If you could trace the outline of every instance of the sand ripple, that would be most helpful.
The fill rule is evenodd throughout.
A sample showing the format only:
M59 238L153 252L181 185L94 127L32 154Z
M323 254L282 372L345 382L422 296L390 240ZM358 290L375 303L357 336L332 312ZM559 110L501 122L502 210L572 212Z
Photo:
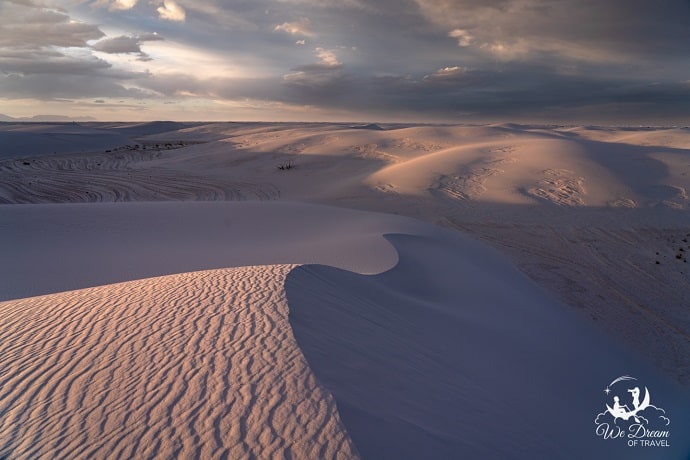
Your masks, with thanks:
M216 201L255 199L264 200L275 199L281 196L278 188L271 184L233 180L219 175L205 174L193 171L168 169L152 166L151 162L163 158L164 152L159 151L128 150L122 152L84 155L74 154L0 161L0 203L110 202L129 201L188 201L193 200Z
M339 419L333 398L318 385L295 341L287 319L287 307L283 287L285 277L293 266L284 265L207 271L156 278L0 303L0 458L274 458L345 458L357 457Z

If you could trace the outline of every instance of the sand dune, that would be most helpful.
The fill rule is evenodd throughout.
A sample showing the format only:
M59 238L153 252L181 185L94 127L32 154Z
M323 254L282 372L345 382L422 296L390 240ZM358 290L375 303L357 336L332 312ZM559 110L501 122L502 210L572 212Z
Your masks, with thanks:
M31 155L0 146L0 300L0 458L168 457L173 456L335 458L446 458L458 452L470 458L508 457L657 458L658 451L619 449L593 435L592 416L599 408L601 386L617 375L632 373L646 380L673 414L672 447L662 452L670 458L686 458L690 448L683 434L690 431L690 324L687 319L690 278L686 255L690 250L690 130L680 129L498 125L473 126L221 123L2 126L6 131L19 130L33 147ZM459 234L393 214L399 214L467 232L501 250L511 260ZM64 150L51 150L50 132L78 128L69 139Z
M281 287L291 266L267 266L200 272L143 280L2 303L0 317L3 370L0 380L0 457L14 458L354 458L356 452L340 422L333 399L317 382L294 340L287 319L288 307Z
M384 233L395 231L407 233L416 231L423 224L405 218L298 203L221 202L157 203L102 203L0 206L0 248L6 259L14 262L0 264L0 300L27 297L150 277L216 268L287 263L320 263L364 273L377 273L394 266L398 255L382 237Z
M4 215L35 224L40 231L77 240L70 248L44 236L44 246L29 248L25 257L39 268L53 259L53 272L35 273L32 290L56 277L66 286L70 278L86 279L99 260L101 281L112 283L158 252L158 261L144 268L152 272L191 263L209 264L210 249L220 250L232 265L248 258L311 260L381 275L368 276L323 265L268 265L183 273L0 303L3 369L0 398L4 442L1 453L17 459L44 456L71 458L154 456L342 458L417 458L425 453L439 459L458 451L472 457L520 455L530 457L576 452L588 458L609 458L618 450L602 449L597 437L568 437L572 426L590 427L592 411L580 409L598 398L599 387L588 389L593 381L606 381L611 374L632 368L673 407L674 429L681 433L689 427L690 400L686 392L605 337L518 272L500 254L464 236L404 218L311 205L284 203L128 203L124 204L26 205L4 208ZM172 215L183 215L202 225L173 225L166 236L158 232ZM150 244L137 263L113 257L113 253L137 253ZM552 421L544 413L556 404L568 416ZM682 438L674 437L673 456L687 448ZM262 233L258 223L271 227L271 218L286 225ZM521 418L519 429L505 412L507 407ZM106 241L85 237L112 229ZM211 227L228 234L226 241L214 239ZM150 234L165 237L158 247ZM231 215L237 225L226 226Z
M649 452L602 450L600 439L572 436L573 429L591 423L585 410L600 389L584 389L615 369L641 368L638 359L619 351L616 346L522 278L498 256L454 235L435 234L431 235L388 235L401 257L395 268L377 276L362 276L330 267L306 266L295 269L288 276L286 286L293 332L315 375L335 397L343 423L364 458L580 458L653 458ZM667 388L679 407L689 407L690 398L684 390ZM686 442L681 440L677 451L665 451L669 458L682 458ZM565 416L551 417L552 410Z
M145 136L143 127L136 127L140 148L88 155L53 155L43 158L4 160L0 164L3 179L0 194L5 203L92 201L287 199L331 202L344 199L371 199L373 194L401 194L426 198L437 196L463 201L510 204L554 204L563 206L644 207L664 206L680 209L689 209L690 167L684 146L690 145L690 133L678 129L665 137L655 132L607 132L602 141L599 131L583 130L532 129L501 126L471 127L404 127L388 130L359 129L337 125L309 125L217 124L186 127ZM283 175L276 167L289 161L297 167ZM121 127L101 131L116 132L127 129ZM180 149L179 142L196 143ZM153 132L163 128L152 124Z
M48 124L42 123L0 123L0 159L16 157L33 157L39 155L50 155L74 152L90 152L108 149L127 144L129 142L129 138L111 130L95 127L91 128L75 123Z

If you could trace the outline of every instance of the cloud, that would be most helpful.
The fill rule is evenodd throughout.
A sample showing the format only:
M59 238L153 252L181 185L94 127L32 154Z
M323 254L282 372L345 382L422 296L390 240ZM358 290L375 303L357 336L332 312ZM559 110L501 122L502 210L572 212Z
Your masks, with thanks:
M110 54L139 54L138 59L144 61L152 60L149 55L142 51L141 46L144 41L160 41L164 38L155 33L149 34L122 36L102 39L92 46L94 50Z
M0 75L0 91L4 94L12 94L14 98L28 98L42 100L78 99L102 97L119 97L138 98L151 97L152 94L133 87L127 87L117 80L110 78L94 78L90 75L35 74L23 76L12 74Z
M433 73L423 77L423 81L430 82L446 82L457 83L461 80L466 80L472 73L468 68L457 66L448 66L440 69Z
M137 4L138 0L114 0L111 4L109 9L112 10L127 10L131 9Z
M368 10L372 8L370 4L365 0L277 0L278 3L297 5L308 5L309 7L328 8L355 8Z
M283 83L290 85L315 88L328 86L333 84L333 82L342 78L342 73L331 68L323 66L319 67L318 65L311 65L309 66L303 66L296 68L296 72L290 73L283 75L282 80Z
M471 116L478 120L522 120L558 122L605 122L615 120L636 123L646 118L673 119L686 114L690 101L690 89L687 85L673 84L655 86L626 84L623 79L602 79L556 74L542 68L523 67L510 70L467 69L457 66L443 68L417 79L403 75L365 76L347 73L344 68L329 71L327 67L306 69L284 76L283 81L290 91L284 96L287 101L325 108L330 107L364 113L393 113L421 118L450 119Z
M315 54L319 59L321 64L330 67L335 67L343 65L338 59L333 50L329 50L319 47L315 48Z
M161 19L178 22L183 22L186 18L186 13L184 9L178 4L173 0L163 0L162 6L158 7L157 11Z
M28 75L52 73L74 75L85 75L91 73L100 73L112 67L109 63L92 55L86 41L102 38L104 34L97 26L76 21L64 12L50 8L38 6L32 2L15 2L0 6L0 70L17 78Z
M87 41L101 38L105 34L95 25L87 24L74 20L64 12L55 9L32 6L30 4L8 3L0 6L0 47L18 49L33 49L47 46L76 47L86 46Z
M219 28L223 30L244 31L254 31L258 29L257 25L254 21L258 18L265 18L263 10L262 0L257 0L240 4L236 2L220 2L217 0L178 0L185 12L185 16L189 13L194 13L195 16L203 17L204 25L204 29L209 32L217 32ZM162 0L156 0L160 6ZM257 11L261 8L261 12Z
M104 34L97 26L77 21L64 11L42 6L35 2L14 2L0 5L0 93L11 99L32 97L46 100L68 98L119 96L142 96L143 92L132 87L127 89L124 82L130 82L137 78L145 78L148 74L114 67L111 63L94 55L87 42L103 38Z
M101 8L106 8L110 11L125 11L134 8L138 2L138 0L91 0L90 3L91 6ZM76 0L82 2L88 1L90 0Z
M574 0L414 0L426 19L448 33L450 37L457 38L460 47L476 46L477 50L507 60L537 60L544 62L555 59L586 62L630 61L636 58L664 55L684 55L686 45L690 37L690 29L685 26L690 19L690 4L685 0L667 0L662 6L643 0L613 0L589 3L585 6Z
M147 90L157 93L159 97L176 98L207 98L217 100L239 100L254 99L266 101L277 101L284 100L285 96L281 92L280 80L273 78L225 78L221 77L203 78L193 75L178 72L158 76L154 78L143 78L134 82L139 86Z
M291 35L299 35L303 36L312 37L316 35L311 31L311 21L307 18L302 18L298 21L292 22L285 22L279 25L275 25L274 31L280 31L285 32Z
M322 87L330 84L335 80L340 79L342 75L343 64L338 59L334 51L318 47L313 51L320 62L303 65L293 68L294 73L285 74L282 78L283 82L294 85L317 87Z
M98 73L111 68L111 64L101 59L91 56L74 56L66 55L55 51L47 50L45 51L34 51L28 54L20 53L0 53L0 67L6 73L11 73L23 75L42 74L83 75Z
M667 0L662 4L639 0L611 0L587 3L587 8L575 0L279 0L69 0L0 0L0 93L5 101L33 94L38 98L79 98L82 87L89 100L134 97L183 101L198 97L214 103L252 101L263 107L309 107L334 113L405 114L418 119L452 119L469 114L485 119L538 119L557 120L594 117L627 120L631 117L686 120L690 113L690 85L687 81L690 5L687 0ZM162 37L143 33L159 21L186 21L185 28L163 23L166 42L150 43ZM117 31L107 37L103 31Z
M450 31L448 35L453 38L458 38L458 45L462 47L469 47L474 40L474 36L467 31L462 29L455 29Z

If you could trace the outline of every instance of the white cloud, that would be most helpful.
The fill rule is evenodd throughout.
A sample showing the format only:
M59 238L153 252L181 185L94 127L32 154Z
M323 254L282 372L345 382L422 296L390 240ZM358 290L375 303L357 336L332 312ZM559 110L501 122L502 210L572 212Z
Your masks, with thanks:
M178 4L173 0L163 0L163 5L157 8L157 12L158 12L161 19L180 22L185 21L186 17L186 13L184 9Z
M300 40L298 40L294 43L297 45L305 45L305 43L306 43L304 39Z
M338 59L334 52L332 50L328 50L320 47L316 47L315 52L316 56L320 59L320 64L330 67L335 67L343 65Z
M474 40L474 36L466 30L462 29L455 29L448 33L449 37L456 38L458 41L458 45L462 47L467 47L471 45Z
M138 0L114 0L111 4L109 8L111 10L128 10L132 8L137 4Z
M496 41L482 44L481 49L490 53L497 58L507 60L513 60L526 57L537 49L525 40L519 39L511 42L505 41ZM541 50L549 50L548 46L544 46Z
M446 67L438 70L432 76L439 77L458 76L466 73L467 69L463 67L457 66L450 67Z
M438 70L432 74L423 76L423 81L427 82L436 83L449 82L456 83L462 80L464 81L470 77L472 71L466 67L454 66L448 66L450 67L445 67Z
M304 36L311 37L315 35L311 29L311 21L307 18L302 18L298 21L292 22L285 22L282 24L275 26L274 31L280 31L285 32L291 35L300 35Z

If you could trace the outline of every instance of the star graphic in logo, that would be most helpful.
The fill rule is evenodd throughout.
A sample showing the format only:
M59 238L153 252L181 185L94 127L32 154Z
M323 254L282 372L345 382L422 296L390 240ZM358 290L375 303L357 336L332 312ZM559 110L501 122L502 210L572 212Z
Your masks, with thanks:
M607 387L604 391L604 392L607 396L610 392L611 391L609 387Z

